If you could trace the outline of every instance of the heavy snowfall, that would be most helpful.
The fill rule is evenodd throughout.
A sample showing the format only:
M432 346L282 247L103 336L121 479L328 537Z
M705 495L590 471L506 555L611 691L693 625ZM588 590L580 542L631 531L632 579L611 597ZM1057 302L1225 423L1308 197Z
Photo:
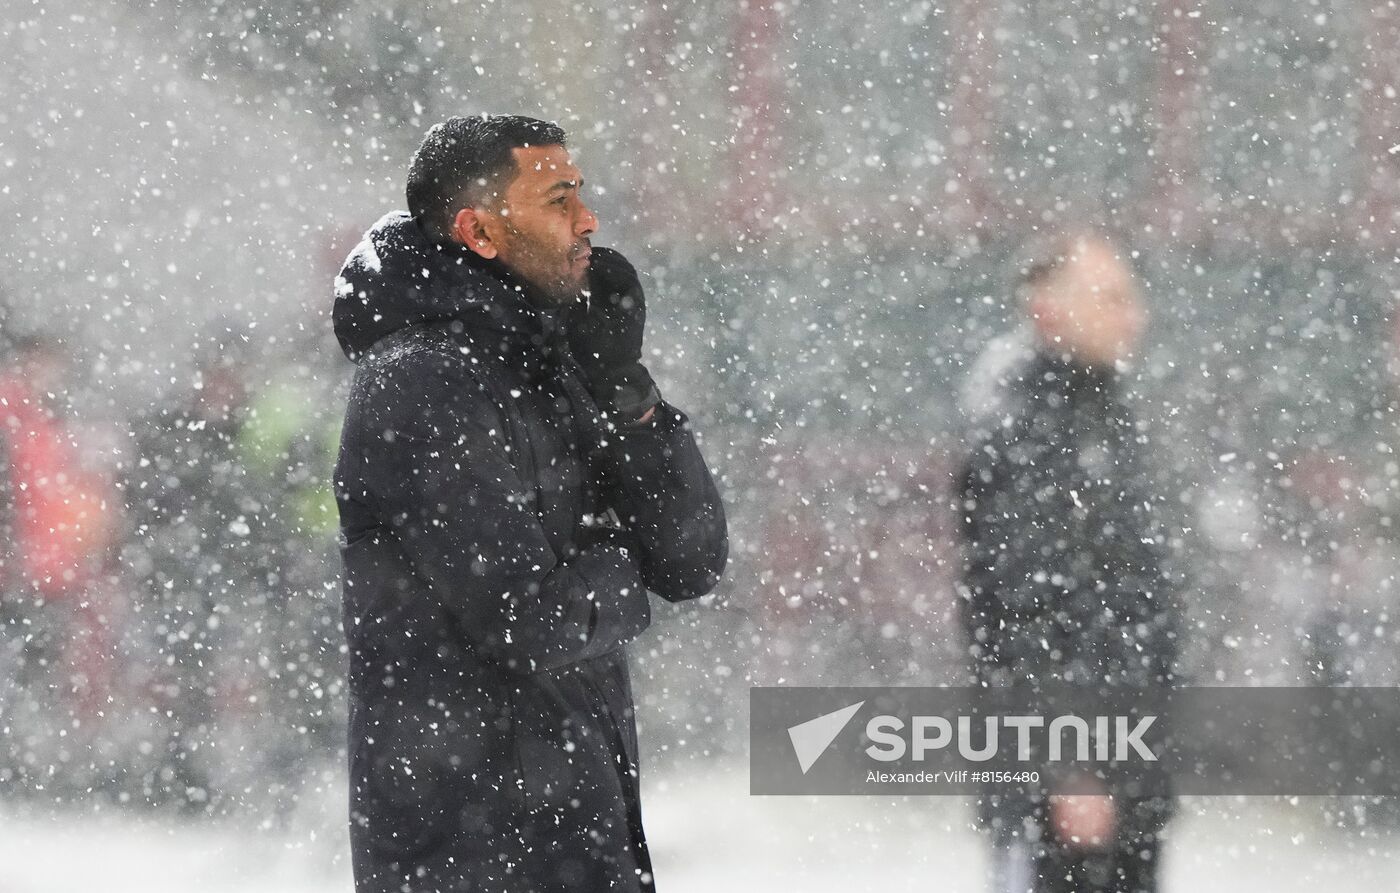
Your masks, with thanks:
M992 868L977 806L966 797L762 797L749 794L749 689L760 685L963 685L968 677L961 470L975 444L970 414L999 411L989 370L1026 335L1023 252L1050 233L1090 230L1110 240L1143 310L1135 349L1114 363L1162 566L1180 600L1178 678L1200 686L1396 686L1400 677L1400 6L1351 0L1071 0L744 0L740 2L483 0L290 3L0 0L0 774L0 890L351 891L347 803L348 662L334 469L354 373L332 330L336 274L376 219L403 208L408 161L431 125L455 115L522 114L560 123L599 226L591 241L626 253L647 291L645 362L667 402L684 408L725 503L729 564L708 596L676 604L651 598L652 626L628 645L647 839L661 890L984 890ZM1183 797L1161 838L1162 890L1400 890L1400 806L1390 797Z

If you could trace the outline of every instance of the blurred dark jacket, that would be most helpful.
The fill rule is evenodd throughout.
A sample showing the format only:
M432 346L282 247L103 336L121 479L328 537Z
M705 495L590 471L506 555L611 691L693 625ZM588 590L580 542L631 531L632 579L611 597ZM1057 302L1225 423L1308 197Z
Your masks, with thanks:
M973 422L958 492L964 551L960 612L977 684L996 686L1081 686L1135 690L1172 684L1179 647L1180 614L1177 586L1166 570L1166 526L1160 518L1160 498L1142 455L1143 435L1121 397L1117 373L1048 354L1024 334L1006 342L1003 357L983 357L971 383L981 397L963 402ZM1157 851L1156 834L1175 811L1170 797L1120 798L1115 844L1108 852L1082 855L1053 843L1044 795L990 789L978 799L979 816L999 847L1029 844L1036 890L1153 889ZM1109 878L1101 884L1088 884L1087 877ZM1123 887L1112 885L1121 870Z
M725 521L715 486L681 411L662 403L651 421L615 434L605 431L566 346L559 314L534 309L504 269L459 248L431 244L407 214L383 217L349 258L338 280L334 325L344 351L357 362L335 477L345 561L344 624L349 647L351 828L357 891L488 889L558 891L651 890L651 869L639 808L637 743L625 645L649 624L648 589L672 601L702 596L714 586L728 556Z
M1180 621L1177 588L1165 569L1166 529L1160 518L1161 494L1155 491L1142 454L1142 436L1121 397L1117 374L1032 350L999 372L1001 393L975 420L959 489L965 557L960 613L978 681L996 684L1030 681L1136 687L1169 683L1178 653Z

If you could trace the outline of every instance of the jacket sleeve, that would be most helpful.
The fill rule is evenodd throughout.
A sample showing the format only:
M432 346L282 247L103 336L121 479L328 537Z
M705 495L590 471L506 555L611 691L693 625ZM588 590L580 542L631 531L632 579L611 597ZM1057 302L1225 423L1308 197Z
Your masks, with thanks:
M963 468L960 490L964 559L962 620L975 661L995 664L1001 661L1003 640L1016 631L1022 621L1042 614L1057 604L1068 562L1067 543L1063 528L1066 502L1054 456L1021 432L1002 432L979 440Z
M401 544L409 561L474 645L497 657L508 670L525 673L553 669L611 652L641 633L651 622L647 596L634 559L623 546L605 542L566 556L557 555L535 513L532 499L513 468L499 409L487 399L463 400L460 391L433 405L433 394L381 394L380 399L410 401L403 423L382 428L354 420L363 467L348 477L366 481L365 493L342 492L342 498L368 497L378 505L375 513Z
M605 477L605 498L636 539L641 555L641 574L648 589L672 602L703 596L715 587L726 565L728 554L727 528L723 506L714 481L690 429L687 417L679 410L662 401L648 422L617 430L602 451Z
M996 638L1005 621L997 596L1006 584L1000 562L1000 553L1016 541L1013 532L1007 529L992 507L995 489L998 485L996 462L986 455L974 453L962 467L957 488L964 564L958 616L973 660L979 664L995 664L1000 656Z

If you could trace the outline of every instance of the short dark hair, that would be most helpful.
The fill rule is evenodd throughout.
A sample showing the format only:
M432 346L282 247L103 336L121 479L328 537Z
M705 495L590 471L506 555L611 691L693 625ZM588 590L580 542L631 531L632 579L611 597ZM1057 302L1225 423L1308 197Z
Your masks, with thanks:
M523 116L483 114L469 117L454 117L431 127L414 155L409 168L406 193L409 212L432 238L440 242L451 241L452 223L461 207L484 200L488 183L508 171L513 178L515 164L512 150L519 147L566 145L566 134L557 124Z
M1082 246L1089 243L1095 243L1116 249L1116 244L1107 234L1092 226L1083 225L1071 227L1065 227L1036 235L1022 245L1016 256L1017 287L1027 293L1049 281L1077 254Z

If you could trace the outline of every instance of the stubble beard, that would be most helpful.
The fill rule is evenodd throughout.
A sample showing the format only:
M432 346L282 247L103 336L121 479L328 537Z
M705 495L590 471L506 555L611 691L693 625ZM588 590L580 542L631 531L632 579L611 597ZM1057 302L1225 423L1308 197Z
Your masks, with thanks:
M547 306L552 307L566 306L577 301L581 300L586 282L586 277L579 277L578 281L568 282L558 278L550 278L546 284L535 284L536 289Z
M534 263L540 254L521 244L522 238L517 234L515 238L515 247L524 249L518 253L528 263L517 265L510 265L515 273L530 287L533 302L544 308L563 307L580 300L588 282L587 271L570 281L553 272L547 272L543 269L529 269L534 267L547 268L552 266L546 262ZM566 267L572 273L574 250L572 247L566 255Z

